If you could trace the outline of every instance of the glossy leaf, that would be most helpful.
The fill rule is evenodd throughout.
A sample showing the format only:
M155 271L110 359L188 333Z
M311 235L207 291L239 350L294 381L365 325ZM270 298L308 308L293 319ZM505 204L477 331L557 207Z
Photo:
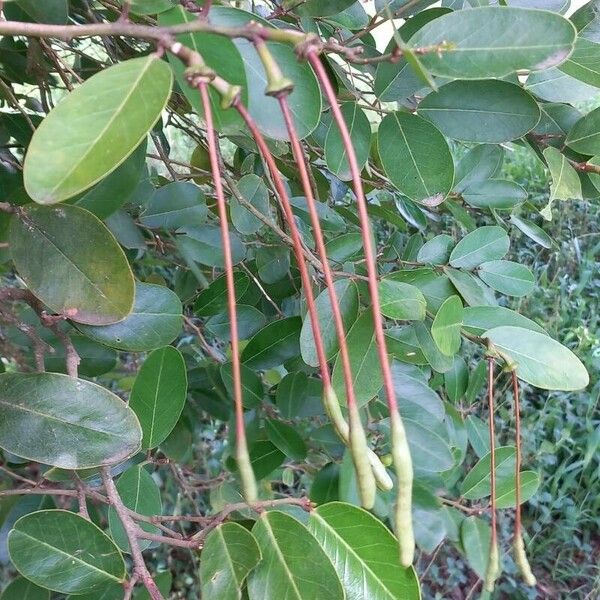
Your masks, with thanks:
M17 521L9 536L9 550L12 562L20 573L36 584L58 592L80 594L96 591L101 592L105 586L123 582L125 578L125 565L118 549L110 539L93 523L74 513L62 510L44 510L26 515Z
M547 70L531 73L528 77L525 85L527 90L535 95L539 98L551 102L557 102L574 103L588 100L597 94L597 89L563 72L558 68L553 68ZM570 63L573 58L573 54L570 59L561 66L564 68ZM575 45L579 44L580 40L578 40Z
M113 236L97 218L86 210L72 206L48 207L26 205L18 216L12 218L9 242L12 259L19 274L30 290L54 312L66 315L75 322L96 325L105 325L123 320L132 309L134 297L134 284L133 275L125 256ZM87 243L82 245L83 236Z
M242 304L237 304L237 322L239 339L243 340L248 339L260 330L266 324L266 318L264 314L254 307ZM205 322L206 330L223 342L229 342L231 338L231 322L228 313L221 313L210 318Z
M436 344L442 353L447 356L453 356L460 349L461 341L461 330L463 318L463 306L462 302L458 296L452 296L445 301L437 312L431 327L431 334Z
M194 304L194 312L200 316L207 316L219 314L227 310L227 292L226 277L223 275L216 279L205 289L199 293ZM236 298L240 299L247 290L249 286L249 278L246 273L239 271L235 271L233 275L234 277L234 287L236 294Z
M527 198L527 191L521 186L513 181L498 179L492 179L485 181L477 182L466 187L462 193L462 195L466 203L475 208L508 209L512 208L519 204L523 203Z
M251 408L258 406L262 403L264 392L261 378L252 370L242 363L241 368L242 400L244 407ZM226 389L233 400L233 381L232 366L230 362L221 367L221 377Z
M299 6L292 0L288 2L301 16L319 17L335 15L343 11L352 5L355 0L308 0Z
M440 234L429 240L420 248L417 257L418 262L432 264L444 264L448 261L451 251L454 246L454 241L451 236L444 234Z
M443 373L451 369L453 361L452 358L442 353L435 342L429 329L425 323L416 321L413 325L419 345L427 361L434 370L440 373Z
M303 461L306 457L307 449L304 441L294 427L273 419L269 419L265 421L266 431L270 441L282 452L288 457L298 461Z
M56 24L60 25L68 23L68 0L47 0L41 3L35 0L16 0L16 4L24 11L35 21L39 23Z
M196 226L186 225L177 232L182 234L178 236L177 243L179 249L192 260L208 266L224 268L224 261L222 240L219 226L210 225ZM230 231L229 236L232 254L232 258L234 265L240 262L245 258L246 250L240 238L234 233Z
M515 482L514 475L497 483L496 494L496 504L498 509L511 508L516 506L516 483ZM540 485L540 477L535 471L522 471L520 475L521 482L520 489L520 497L521 503L525 503L535 495Z
M249 174L242 177L237 183L238 190L242 197L256 209L266 217L269 217L270 212L269 197L269 192L262 178L254 174ZM250 235L256 232L265 224L253 214L244 206L238 200L235 196L232 196L229 203L231 219L232 223L237 230L244 235Z
M327 359L334 357L339 348L333 317L333 313L328 290L324 289L317 297L315 301L317 313L319 317L319 325ZM338 300L338 304L344 324L345 331L347 331L355 320L357 315L359 302L357 285L350 279L337 280L334 285ZM300 339L300 348L303 360L310 366L318 366L318 359L313 336L310 316L308 312L303 322Z
M555 200L582 200L582 191L581 182L576 171L571 165L566 157L555 148L549 147L544 150L543 155L546 160L552 179L552 183L550 189L550 197L548 203L545 208L540 211L546 220L551 220L552 216L551 208L552 204Z
M346 339L352 371L355 395L359 406L364 405L376 395L382 386L381 369L376 348L374 334L372 313L370 309L366 309L359 316L347 334ZM346 395L343 377L341 359L339 355L335 362L332 375L332 383L340 404L345 405Z
M485 283L497 291L506 295L519 297L524 296L532 291L535 284L535 280L531 271L525 266L516 262L501 260L496 260L483 263L478 267L478 275Z
M130 9L134 14L143 15L151 15L166 11L171 8L176 4L175 0L131 0L130 5Z
M459 80L447 84L440 88L438 92L431 92L419 105L418 110L419 114L429 120L446 136L463 141L483 143L501 143L522 137L536 126L540 118L540 109L531 95L519 86L505 81L496 80L464 81Z
M575 49L566 62L562 63L559 67L561 71L578 80L597 88L600 87L600 57L599 59L600 44L596 43L599 40L593 41L580 37L578 37L575 44Z
M242 361L250 368L263 370L278 366L298 354L300 332L302 323L300 317L291 317L270 323L251 338L242 353Z
M593 155L600 154L600 109L595 109L586 115L576 123L569 133L565 141L568 146L574 150L582 154Z
M77 335L71 334L71 341L80 358L80 362L78 366L78 374L87 377L97 377L113 370L116 366L118 361L117 354L114 350L87 338L81 335ZM66 373L66 356L64 344L57 339L54 339L50 342L54 349L54 353L45 355L45 370L53 372Z
M159 117L167 102L171 91L172 75L168 65L154 54L145 57L128 60L101 71L79 86L49 113L33 136L24 162L24 183L30 197L41 204L52 204L69 198L86 189L113 171L135 150Z
M203 547L200 564L200 575L202 596L208 599L215 598L221 600L240 600L242 596L241 588L248 574L254 569L261 559L261 553L257 543L252 534L242 526L233 522L228 522L220 525L208 534Z
M420 596L418 580L412 567L405 569L400 566L398 542L382 522L363 509L340 502L334 502L319 507L311 513L308 527L332 562L344 587L347 600L362 600L366 598L374 600L418 600Z
M188 225L201 225L206 219L208 211L202 190L197 186L188 182L172 182L158 189L151 198L145 211L140 217L140 221L148 227L161 227L167 229L175 229Z
M380 124L378 132L378 149L381 162L386 174L397 189L413 201L432 206L440 204L452 189L454 177L454 165L447 142L441 133L430 123L421 117L406 113L396 112L386 116Z
M366 114L357 103L343 103L340 108L351 138L359 168L362 169L368 160L371 141L371 126ZM330 171L340 179L348 182L352 177L348 161L339 130L334 120L332 118L327 134L324 147L325 155L325 160Z
M452 284L469 306L493 306L497 305L494 293L490 288L479 279L469 272L445 267L444 271L452 283Z
M278 600L285 598L292 600L320 600L324 598L331 600L344 600L344 590L332 563L318 542L304 526L292 517L277 511L267 511L260 516L252 530L262 554L262 560L249 576L248 583L249 600Z
M89 338L114 348L126 351L147 351L167 345L171 342L180 334L182 325L182 309L181 302L175 293L164 286L146 283L136 282L135 290L135 302L132 310L125 320L115 324L101 327L78 325L78 329Z
M507 252L510 244L508 236L503 228L496 226L483 226L470 233L457 243L450 256L450 263L453 267L458 268L472 269L484 262L503 258Z
M463 315L463 326L468 332L479 336L489 329L502 326L513 326L532 330L544 334L546 333L544 329L532 320L512 310L505 307L495 306L476 306L474 307L465 307Z
M22 577L18 577L8 584L0 596L0 600L50 600L50 591L36 585L30 581Z
M426 301L421 291L416 287L412 285L389 279L384 279L379 282L380 306L381 313L386 316L394 319L403 320L424 320L426 312Z
M160 515L162 511L162 505L159 488L148 471L141 466L135 465L126 470L118 479L116 487L120 497L126 507L139 514L146 516ZM130 552L130 547L126 533L120 520L114 508L110 507L108 513L108 521L111 535L117 546L124 552ZM141 522L137 524L145 531L151 533L160 533L158 528L148 523ZM152 542L148 540L138 540L141 551L148 548Z
M567 59L573 48L576 32L571 23L559 15L542 11L500 6L485 6L466 11L454 11L431 21L418 31L411 40L411 46L418 47L437 45L443 42L450 44L450 48L439 52L430 52L421 56L422 65L433 74L452 78L473 79L501 78L520 69L543 70L559 65Z
M135 453L140 449L141 431L137 417L116 395L104 388L87 381L53 373L29 374L5 373L0 375L0 404L3 416L0 426L0 448L29 460L66 469L79 469L119 463Z
M473 516L470 516L463 520L460 531L461 544L466 556L469 565L482 580L484 578L489 560L491 532L490 528L486 521Z
M490 495L490 480L491 454L488 452L467 474L461 483L460 490L461 495L468 499L479 499ZM515 448L512 446L504 446L495 448L495 471L497 480L502 480L508 477L514 476L515 464Z
M432 426L434 424L429 422L425 425L420 422L410 419L404 419L412 459L415 470L424 473L440 473L449 469L453 466L454 461L448 441L436 432Z
M543 389L571 391L585 388L589 382L589 376L585 367L573 352L548 336L537 332L512 326L500 326L487 331L482 335L491 341L494 348L516 364L516 373L519 378L536 387Z
M452 368L444 374L444 386L449 399L451 401L456 403L463 397L466 392L469 378L468 369L465 360L458 355L454 360ZM466 313L463 310L463 315Z
M484 182L492 178L497 177L502 166L504 156L504 152L502 146L489 144L481 144L473 147L461 158L457 165L454 190L461 194L466 189L471 186L475 188L474 184Z
M534 223L526 219L513 215L510 218L511 223L521 231L528 237L545 248L552 248L552 239L544 230Z
M137 415L143 430L142 449L152 449L159 445L169 434L176 425L185 404L187 389L187 378L185 362L180 352L171 345L155 350L147 357L138 373L132 389L129 406Z

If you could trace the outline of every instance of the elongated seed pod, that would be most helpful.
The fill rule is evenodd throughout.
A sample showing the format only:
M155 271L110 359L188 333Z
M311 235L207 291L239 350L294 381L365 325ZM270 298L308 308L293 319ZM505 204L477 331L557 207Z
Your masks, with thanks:
M227 209L222 185L216 138L213 122L212 111L208 91L208 84L206 80L200 80L198 84L205 116L207 136L212 175L216 193L223 249L225 272L227 287L228 313L230 318L234 407L235 407L236 441L235 455L238 468L243 496L246 502L251 503L257 501L257 486L250 459L247 444L243 412L239 338L237 327L237 308L233 275L233 266L227 221Z
M531 569L526 553L524 542L522 536L520 535L514 538L513 543L513 555L515 562L524 581L528 585L532 587L536 585L537 581Z
M323 405L338 435L347 447L349 444L350 426L346 421L341 410L337 395L332 387L324 390L323 397ZM381 490L388 491L393 488L393 482L381 460L374 451L367 447L367 458L371 466L377 485Z
M355 403L349 409L349 446L356 473L357 483L362 507L369 510L373 508L375 502L376 492L376 484L373 472L367 456L368 445L365 433L360 418L360 414Z
M494 592L495 583L500 574L500 565L498 547L497 542L491 541L489 559L484 580L484 590L490 592Z
M414 559L415 543L412 522L412 495L413 473L412 462L406 434L403 423L398 412L394 411L390 415L390 420L392 444L392 455L396 473L398 486L395 509L395 528L400 548L400 562L402 566L407 567L411 565Z

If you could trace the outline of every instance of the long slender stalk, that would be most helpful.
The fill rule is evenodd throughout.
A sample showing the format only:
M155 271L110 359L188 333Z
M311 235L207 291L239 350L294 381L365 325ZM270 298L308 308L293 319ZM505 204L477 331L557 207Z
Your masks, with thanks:
M400 561L403 566L409 566L413 563L415 546L412 522L412 461L404 427L398 409L385 340L383 324L380 308L375 255L371 237L371 231L366 202L358 164L350 135L339 106L336 95L324 67L314 49L309 49L306 54L307 59L313 68L331 106L332 114L340 133L351 171L354 192L356 197L367 269L369 293L371 297L376 344L381 367L389 411L394 465L398 480L398 487L396 507L396 531L400 546Z
M354 386L345 329L332 273L328 260L325 243L312 186L310 180L306 158L301 146L299 138L291 113L287 95L281 94L278 99L291 144L293 153L299 172L301 182L307 202L318 257L322 265L322 269L330 301L342 365L343 376L347 400L348 410L356 411L357 405L354 390ZM367 455L376 480L379 486L390 490L392 483L384 467L374 453L367 451ZM333 414L329 411L335 426L336 421L343 418L341 412ZM341 434L342 439L347 443L349 442L350 430L345 435ZM336 428L339 434L344 428L339 426ZM330 398L332 402L337 402L337 398ZM330 404L326 401L326 407Z
M257 500L257 487L249 456L245 428L243 411L241 374L238 327L237 322L237 309L232 258L229 234L226 203L222 183L217 150L217 144L208 89L208 84L206 80L200 79L198 83L205 117L209 155L216 194L223 248L227 293L228 313L230 321L232 357L232 370L236 433L236 460L240 476L244 499L249 503Z
M522 460L521 443L520 403L519 384L515 369L511 372L514 402L516 460L515 475L515 496L516 500L515 517L515 525L513 545L513 550L515 562L526 584L532 586L536 586L536 579L532 571L526 554L525 547L522 535L521 510L521 464Z
M491 593L494 589L495 582L499 575L499 561L497 537L496 483L495 460L495 430L494 417L495 413L494 404L494 370L495 360L489 356L488 361L488 394L489 416L490 461L490 480L491 502L491 534L488 564L484 582L484 588Z

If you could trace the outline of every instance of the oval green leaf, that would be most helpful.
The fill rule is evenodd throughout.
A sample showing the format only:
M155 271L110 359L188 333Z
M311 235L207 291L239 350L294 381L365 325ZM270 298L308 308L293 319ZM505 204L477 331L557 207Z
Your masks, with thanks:
M482 263L478 269L478 275L484 282L498 292L511 296L520 297L527 295L532 291L535 285L535 281L533 273L524 265L515 262L503 260L495 260Z
M254 569L261 559L261 553L257 543L252 534L242 526L236 523L231 522L220 525L208 534L204 543L201 557L200 568L201 591L203 597L224 600L239 600L241 596L241 589L248 574Z
M515 363L517 376L528 383L541 389L571 391L585 388L589 382L589 376L585 367L573 352L548 336L531 330L510 326L500 326L484 332L483 337L488 338L495 348Z
M295 428L280 421L273 419L266 419L265 426L268 438L276 447L288 457L298 461L302 461L306 458L307 450L305 442Z
M74 206L46 207L33 205L24 206L12 219L9 240L11 255L17 271L30 290L55 313L66 315L75 322L96 325L105 325L118 322L124 319L132 309L134 297L134 283L132 271L123 252L113 236L99 219L86 210Z
M461 79L478 79L501 78L520 69L543 70L559 65L565 61L572 51L576 36L576 30L570 22L559 15L545 11L499 6L487 6L464 11L454 11L431 21L418 31L411 40L411 47L435 46L445 42L450 47L440 52L430 52L419 56L424 68L436 75Z
M264 512L257 521L252 530L263 558L248 578L248 594L250 600L280 600L284 597L288 600L344 600L344 590L332 563L318 542L304 525L289 515L276 511Z
M146 209L140 217L141 223L152 228L161 227L167 229L176 229L188 225L201 225L206 219L208 211L202 190L191 182L180 182L176 181L168 184L158 189L151 198Z
M78 329L86 336L105 345L121 350L138 352L151 350L162 347L170 343L180 334L182 326L182 306L179 297L165 286L136 282L135 302L132 310L125 320L112 325L98 327L85 325L78 325Z
M454 295L446 299L436 314L431 327L431 334L437 346L444 355L448 356L452 356L457 353L460 348L461 342L461 331L463 319L463 305L459 296Z
M50 590L39 587L32 582L22 577L18 577L8 584L0 596L0 600L50 600Z
M129 60L108 68L93 76L69 95L50 112L33 135L24 163L24 185L30 197L40 204L51 204L63 201L85 190L117 168L137 147L156 122L165 107L171 91L172 75L169 66L154 54Z
M254 335L242 352L242 360L249 368L263 370L278 366L299 353L299 340L302 322L299 317L291 317L270 323Z
M64 594L82 594L90 592L101 592L104 588L125 581L125 565L119 550L109 538L93 523L74 513L63 510L46 510L32 513L21 518L15 524L9 535L8 542L11 560L20 573L36 584Z
M506 209L510 209L524 202L527 198L527 191L520 185L512 181L497 179L490 179L488 180L474 183L466 187L462 193L462 195L466 203L475 208Z
M412 285L391 279L382 279L379 284L380 308L382 314L390 318L400 320L424 320L426 313L426 301L421 291L416 287Z
M532 330L542 334L546 334L545 330L535 322L524 316L512 310L505 307L493 306L475 306L464 308L463 326L468 332L480 336L486 331L494 328L508 325Z
M332 562L346 592L346 600L420 600L419 583L413 568L402 568L399 562L399 543L381 521L366 511L350 504L339 502L333 502L319 507L311 513L308 527Z
M380 124L378 132L378 151L383 168L393 185L403 194L413 201L432 206L440 204L452 189L454 178L454 163L446 140L437 128L421 117L407 113L396 112L386 116Z
M487 261L501 259L508 251L510 243L509 238L504 229L498 226L483 226L470 233L458 242L450 256L450 264L456 268L472 269Z
M66 469L80 469L115 464L124 460L140 450L141 431L137 416L113 393L102 387L87 381L53 373L29 374L4 373L0 375L0 402L3 418L0 422L0 448L29 460Z
M187 374L184 359L180 352L172 346L168 346L153 351L146 359L137 375L132 390L129 406L137 415L143 430L142 449L151 449L163 442L175 426L184 407L187 393Z
M457 140L481 143L502 143L522 137L536 126L541 116L540 109L531 95L518 85L501 80L459 81L447 83L437 92L432 92L419 104L418 113L433 123L444 135Z

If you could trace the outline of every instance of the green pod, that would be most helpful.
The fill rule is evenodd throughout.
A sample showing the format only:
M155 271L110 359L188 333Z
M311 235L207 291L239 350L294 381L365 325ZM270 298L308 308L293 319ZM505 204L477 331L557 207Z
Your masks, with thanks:
M500 575L500 567L498 547L496 543L492 543L490 549L489 559L484 581L484 590L490 592L490 593L494 591L496 581Z
M243 497L246 503L251 503L256 502L258 496L257 489L257 485L246 444L240 444L238 439L236 451L236 460L239 474Z
M349 410L349 420L350 424L349 441L350 451L355 468L358 488L362 507L369 510L373 508L376 496L376 483L372 468L367 455L368 447L367 439L362 425L357 407L354 404Z
M520 534L513 540L513 554L514 560L520 572L524 582L529 586L535 586L537 582L536 578L531 569L526 553L524 542L522 537Z
M414 560L415 546L415 541L412 520L412 493L413 475L412 460L404 426L398 411L391 411L390 416L391 438L392 445L391 452L398 482L395 510L395 530L400 549L400 562L402 566L407 567L411 566Z
M342 413L337 396L332 387L324 390L323 399L324 407L338 435L345 445L349 447L349 440L350 428ZM367 458L371 466L376 482L378 488L384 491L388 491L393 488L393 482L381 460L373 450L367 447Z

